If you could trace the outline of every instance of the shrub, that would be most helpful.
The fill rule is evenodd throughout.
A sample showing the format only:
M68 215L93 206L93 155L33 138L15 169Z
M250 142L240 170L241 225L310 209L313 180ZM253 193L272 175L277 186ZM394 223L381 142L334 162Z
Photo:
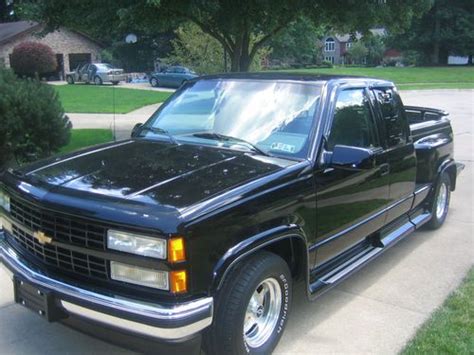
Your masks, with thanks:
M323 62L322 60L321 67L332 68L334 67L333 63L330 61L324 60Z
M57 69L57 64L56 57L52 49L47 45L35 42L23 42L16 46L13 50L10 61L13 69L18 75L31 77L53 72Z
M57 94L53 88L34 79L18 79L11 70L0 69L0 169L8 164L25 162L48 156L57 151L69 142L71 124L65 115Z

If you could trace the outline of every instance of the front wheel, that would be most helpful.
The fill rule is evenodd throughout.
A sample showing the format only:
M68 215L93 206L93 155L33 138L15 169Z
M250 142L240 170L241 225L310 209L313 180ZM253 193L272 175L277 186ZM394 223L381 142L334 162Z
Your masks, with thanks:
M119 81L112 81L113 86L114 85L118 85L119 83Z
M95 76L94 81L95 85L102 85L103 81L102 80L99 76Z
M217 302L215 320L207 335L206 344L206 350L212 354L268 354L273 351L281 337L289 315L292 293L292 276L287 264L283 259L276 255L266 252L260 252L241 264L228 276L220 293L217 298Z
M431 220L427 223L427 227L431 229L436 229L442 226L446 219L448 213L450 200L451 184L451 180L448 174L445 171L440 177L437 185L435 191L434 197L432 203L431 213L432 215Z
M67 83L72 85L73 83L74 85L74 80L72 76L67 76L66 79Z

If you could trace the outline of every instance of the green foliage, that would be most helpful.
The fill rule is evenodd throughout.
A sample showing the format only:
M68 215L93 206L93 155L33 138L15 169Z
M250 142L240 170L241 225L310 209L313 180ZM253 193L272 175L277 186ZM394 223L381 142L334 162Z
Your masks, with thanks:
M169 56L165 59L165 63L171 65L182 65L190 68L200 74L208 74L225 72L231 68L229 56L227 62L227 67L225 67L224 52L223 46L216 39L202 31L200 27L191 22L188 22L179 27L175 32L177 37L171 43L173 50ZM261 70L261 60L268 55L268 48L262 46L254 57L250 67L251 70ZM252 37L250 41L256 41Z
M432 0L417 0L379 1L369 0L351 1L339 0L329 1L323 0L259 1L249 0L235 1L213 0L206 1L198 0L104 0L99 2L95 0L46 0L42 1L32 0L22 0L20 10L24 16L47 24L50 29L63 25L89 33L100 35L106 34L118 41L121 37L114 37L121 31L141 31L145 33L155 33L157 29L176 28L177 24L190 21L199 26L202 31L216 39L229 53L232 71L248 71L259 50L268 45L269 41L284 30L292 23L303 16L307 18L316 26L329 26L337 32L365 31L377 24L384 23L394 32L399 32L408 27L413 19L429 9Z
M54 90L58 93L65 110L71 113L127 113L144 106L159 103L164 101L170 96L170 92L161 92L146 90L130 89L115 87L102 87L87 85L75 84L77 85L69 85L53 86Z
M435 0L432 8L419 19L415 20L411 26L403 33L390 38L390 46L402 50L414 50L418 51L427 63L435 64L442 63L446 64L448 55L453 54L470 56L474 55L474 2L471 0Z
M430 318L421 328L413 339L409 343L402 353L405 354L474 354L474 269L471 269L461 286L451 294L442 306Z
M0 167L15 160L20 163L48 156L55 152L68 143L71 125L68 119L65 115L57 94L51 87L36 80L30 79L19 79L10 70L0 69L0 126Z
M354 43L353 44L352 46L347 52L350 57L355 64L363 64L363 61L366 57L368 53L368 50L362 41L358 41Z
M222 45L213 37L205 33L195 24L188 22L179 27L175 32L177 37L171 43L173 50L170 55L166 58L165 62L171 65L179 64L190 68L200 74L206 74L217 73L227 71L228 68L224 68L224 51Z
M323 35L323 29L317 26L307 18L301 17L292 23L285 29L281 33L276 35L269 43L269 45L272 49L271 58L273 62L279 62L282 66L299 64L297 65L305 66L316 63L316 59L320 52L320 48L316 45L318 38Z
M10 60L11 66L15 72L19 75L32 77L36 75L40 75L53 72L56 70L57 66L56 56L52 49L47 45L37 42L22 42L13 49Z
M384 53L386 48L382 36L374 35L371 35L363 37L362 42L367 49L367 64L374 65L378 65L382 62Z
M334 66L334 64L332 62L328 61L324 60L326 61L322 61L321 66L324 67L329 68L333 68Z

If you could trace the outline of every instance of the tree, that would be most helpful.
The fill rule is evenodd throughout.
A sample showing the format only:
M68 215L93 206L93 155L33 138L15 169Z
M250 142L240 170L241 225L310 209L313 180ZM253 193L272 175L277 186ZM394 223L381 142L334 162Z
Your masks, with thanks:
M366 47L362 41L358 41L354 43L353 44L347 53L352 59L355 64L363 64L364 60L367 57L368 51Z
M43 74L54 72L57 68L57 64L56 57L52 49L47 45L37 42L22 42L13 49L10 60L11 66L16 73L23 76L39 76Z
M375 65L379 65L383 59L383 57L385 50L385 45L382 36L376 35L367 35L362 39L362 43L363 43L367 50L367 64Z
M24 16L46 23L51 30L63 25L87 32L101 33L102 30L112 34L117 29L132 28L145 30L168 26L176 26L177 22L190 21L196 24L204 32L217 40L230 56L232 71L248 71L253 60L261 48L266 46L270 40L280 33L299 17L304 16L317 25L329 24L335 29L346 32L358 30L366 33L370 27L382 23L392 25L394 31L407 27L414 17L418 16L428 9L431 0L335 0L331 1L321 0L210 0L206 1L198 0L103 0L99 2L94 0L45 0L41 1L31 0L23 0L20 7Z
M224 59L225 54L222 46L216 39L202 31L198 26L191 22L188 22L179 27L175 32L177 37L170 42L173 48L171 53L165 60L166 63L172 65L183 65L191 68L198 73L203 74L209 74L229 71L229 63ZM251 64L251 69L260 70L261 59L267 55L269 51L267 47L262 47L259 51Z
M392 37L390 40L391 45L396 48L402 50L416 50L423 54L426 61L432 64L447 64L447 57L451 54L469 56L471 65L474 52L474 2L471 0L434 0L434 6L422 17L414 21L413 25L402 34Z
M171 42L173 49L170 55L166 58L166 62L171 65L179 64L188 67L201 74L205 73L207 74L227 71L227 68L224 68L224 52L222 46L216 39L205 33L194 23L188 22L179 27L175 32L177 37Z
M324 29L322 26L318 27L306 17L300 17L272 39L269 43L269 45L272 49L271 56L272 60L277 60L283 63L288 64L306 65L314 63L320 50L317 45L317 40L324 35Z

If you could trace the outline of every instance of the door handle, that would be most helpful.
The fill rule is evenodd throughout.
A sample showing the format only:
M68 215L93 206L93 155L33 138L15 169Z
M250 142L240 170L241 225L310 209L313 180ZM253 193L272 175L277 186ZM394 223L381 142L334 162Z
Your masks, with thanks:
M383 163L385 164L381 164L380 167L381 176L384 176L389 174L390 172L390 165L387 163Z

